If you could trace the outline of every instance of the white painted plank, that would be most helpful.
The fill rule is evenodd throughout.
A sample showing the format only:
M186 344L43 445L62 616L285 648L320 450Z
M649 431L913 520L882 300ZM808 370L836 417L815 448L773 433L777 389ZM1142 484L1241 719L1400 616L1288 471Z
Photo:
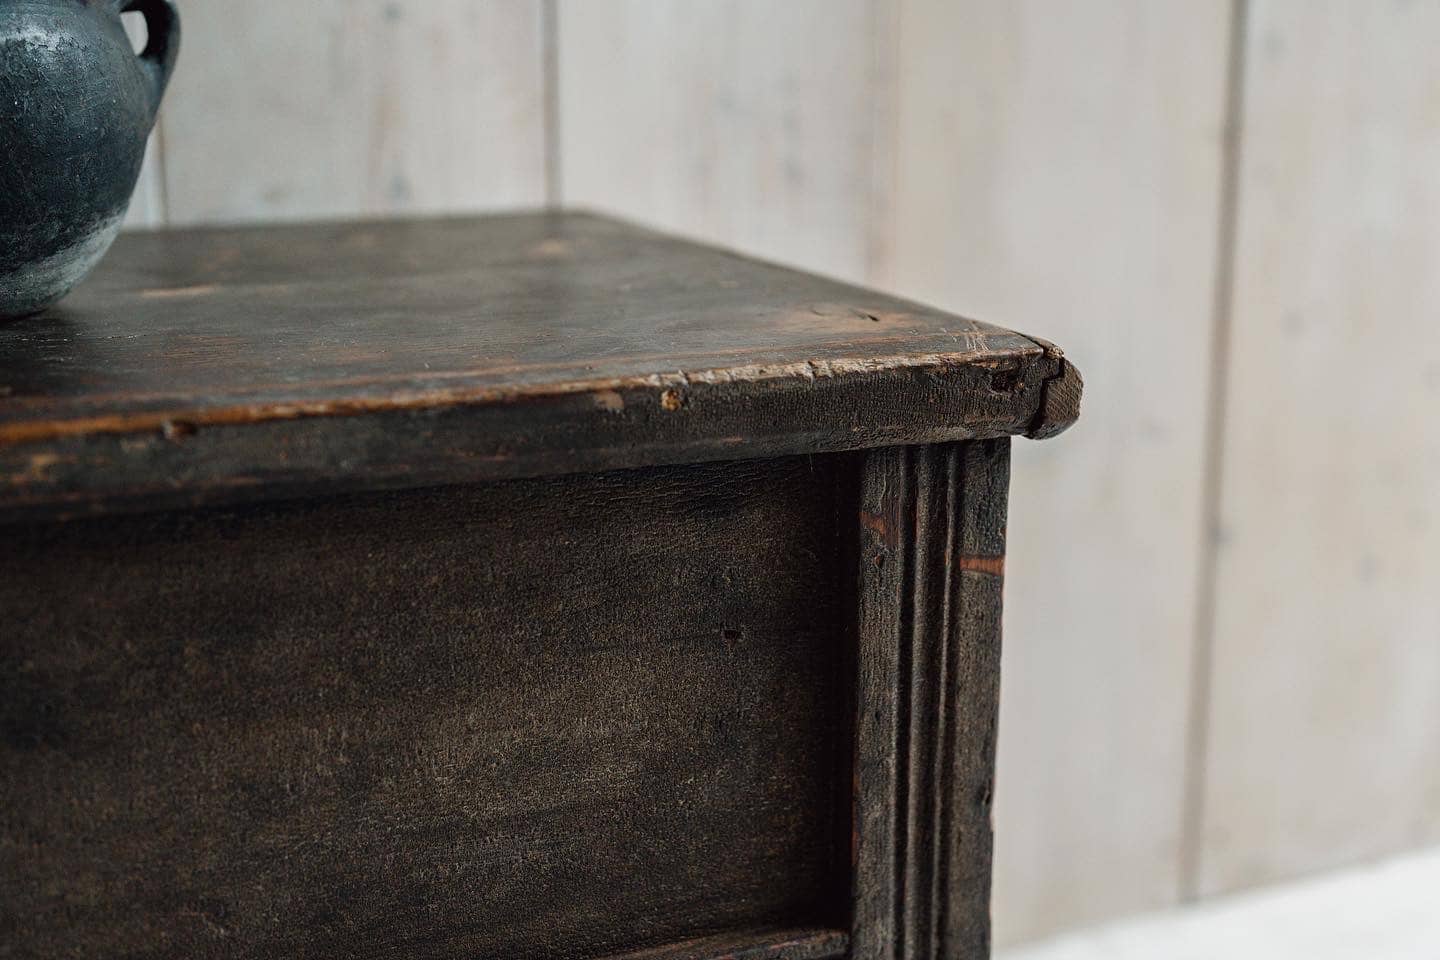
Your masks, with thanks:
M561 0L559 7L561 183L565 203L608 210L681 233L740 247L748 252L851 279L865 277L874 138L872 66L875 4L868 0L693 0L681 3L640 0Z
M430 211L450 212L534 205L544 201L544 144L541 4L526 0L248 0L181 0L184 40L179 66L165 109L167 195L173 223L309 218Z
M1433 64L1440 3L1255 0L1248 29L1247 75L1234 318L1217 576L1218 598L1202 889L1209 893L1240 888L1440 839L1440 418L1440 168L1440 73Z
M163 185L157 145L158 137L152 134L146 150L146 158L125 219L124 229L129 230L154 228L163 225L165 221L163 206Z
M1041 0L907 0L901 3L893 222L882 282L904 293L1061 343L1087 377L1084 411L1076 429L1053 443L1017 443L1012 500L996 824L995 920L1002 943L1173 902L1177 897L1192 647L1228 31L1226 4L1124 0L1070 4Z
M162 175L157 150L158 137L153 133L147 145L144 164L125 221L124 229L142 229L160 226L164 223ZM137 52L143 48L147 35L143 18L138 14L127 14L123 19L126 30Z
M1141 917L1022 948L998 952L997 960L1287 960L1433 960L1440 955L1440 912L1435 899L1440 887L1440 850L1431 850L1362 869L1343 872L1281 887L1212 901L1200 906Z

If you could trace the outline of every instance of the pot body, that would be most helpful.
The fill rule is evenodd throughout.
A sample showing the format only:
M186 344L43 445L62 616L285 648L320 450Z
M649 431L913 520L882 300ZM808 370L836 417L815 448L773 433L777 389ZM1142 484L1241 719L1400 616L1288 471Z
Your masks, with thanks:
M35 313L61 298L100 261L120 228L141 169L146 144L178 49L178 17L168 0L0 0L0 319ZM144 12L151 35L145 50L137 57L124 30L120 14L130 9Z

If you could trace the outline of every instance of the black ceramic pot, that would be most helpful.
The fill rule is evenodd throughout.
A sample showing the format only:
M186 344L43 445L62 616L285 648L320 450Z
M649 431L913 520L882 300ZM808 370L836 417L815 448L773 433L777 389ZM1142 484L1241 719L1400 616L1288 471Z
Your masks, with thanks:
M118 231L138 179L146 143L178 51L179 25L175 6L168 0L0 0L0 319L32 314L61 298L102 258ZM122 25L122 12L143 12L150 32L146 49L137 58Z

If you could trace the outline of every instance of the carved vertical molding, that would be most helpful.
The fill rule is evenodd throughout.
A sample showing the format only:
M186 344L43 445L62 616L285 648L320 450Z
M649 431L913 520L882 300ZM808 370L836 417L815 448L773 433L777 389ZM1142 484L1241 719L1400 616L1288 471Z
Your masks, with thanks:
M857 960L921 960L988 957L992 802L998 691L1005 520L1009 470L1009 440L874 450L865 460L860 509L860 584L855 809L855 874L852 955Z

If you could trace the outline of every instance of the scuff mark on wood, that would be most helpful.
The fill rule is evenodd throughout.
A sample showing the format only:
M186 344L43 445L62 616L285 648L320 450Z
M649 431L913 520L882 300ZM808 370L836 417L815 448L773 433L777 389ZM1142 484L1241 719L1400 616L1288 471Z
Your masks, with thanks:
M531 257L541 259L559 259L569 256L572 252L569 244L562 240L552 238L542 241L530 248L528 252Z
M221 288L214 284L204 284L172 288L155 288L143 290L138 293L139 298L149 300L163 300L206 297L215 293Z
M625 402L623 396L616 390L599 390L594 395L594 402L597 407L608 412L617 413L622 412L625 408Z
M47 474L50 469L61 462L62 458L57 454L46 452L30 455L25 470L9 476L8 482L20 485L38 482L42 482L47 479Z
M176 442L193 435L197 432L197 428L194 424L181 420L168 420L162 424L161 430L165 439Z
M958 561L958 567L963 571L982 573L998 577L1004 577L1005 561L1005 556L961 556Z

